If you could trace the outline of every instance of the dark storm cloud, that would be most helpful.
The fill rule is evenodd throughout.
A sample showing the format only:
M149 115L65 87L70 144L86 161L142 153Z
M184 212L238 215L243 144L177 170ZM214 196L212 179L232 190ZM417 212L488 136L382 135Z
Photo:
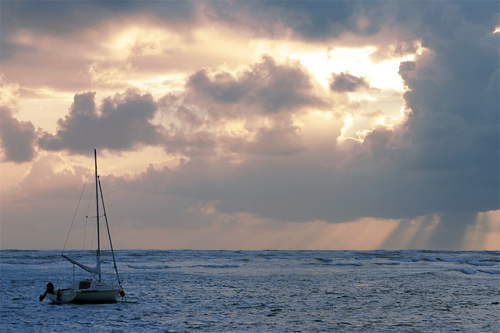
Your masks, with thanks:
M499 121L499 49L484 40L494 29L494 25L482 24L474 24L470 21L460 21L445 34L424 34L423 43L431 48L432 52L426 61L402 64L400 72L408 89L404 96L405 102L412 112L406 125L408 133L405 139L409 149L407 153L413 168L425 171L440 181L443 187L450 189L450 195L469 210L485 211L499 208ZM480 16L485 17L489 5L487 2ZM495 17L495 10L490 15Z
M345 72L338 74L333 73L331 78L330 89L335 92L354 92L363 89L369 89L370 87L369 83L362 77L358 77Z
M161 141L163 127L151 124L151 121L157 110L157 105L150 94L141 95L132 89L123 94L117 94L104 100L99 111L95 103L95 93L90 92L76 95L68 116L58 121L58 129L55 135L47 132L39 138L39 147L48 150L67 150L77 153L87 152L93 148L103 148L117 151L134 149L134 147L141 144L148 145L156 145Z
M110 19L119 19L137 15L147 15L160 18L172 24L181 24L194 21L197 17L196 2L190 1L178 1L158 2L152 1L142 2L121 0L117 1L41 1L2 1L1 5L3 26L9 27L14 31L22 29L32 29L41 33L47 33L53 35L65 35L94 27Z
M30 162L35 154L34 144L35 136L35 128L31 122L20 122L12 116L12 111L8 108L0 105L0 143L5 155L5 160L17 163Z
M225 72L218 73L210 77L205 70L199 71L190 77L187 84L187 88L192 90L195 94L210 98L214 102L225 104L231 104L238 103L257 106L264 113L273 114L281 112L292 112L304 107L322 105L323 103L319 97L315 95L309 74L297 63L278 64L272 57L264 56L262 62L253 65L247 70L240 73L237 77Z
M244 25L253 35L281 38L293 33L296 37L303 39L318 40L332 39L347 31L353 32L364 35L371 35L379 31L384 21L385 6L390 10L390 4L377 2L377 6L365 1L360 2L354 1L234 1L230 2L220 1L213 1L207 10L209 16L217 20L233 25ZM370 21L365 25L359 25L359 20L366 15L370 15Z

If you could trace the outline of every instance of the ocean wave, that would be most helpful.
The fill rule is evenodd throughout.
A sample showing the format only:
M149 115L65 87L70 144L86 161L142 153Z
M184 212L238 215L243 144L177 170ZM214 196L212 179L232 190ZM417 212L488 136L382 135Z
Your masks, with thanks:
M375 262L374 265L385 266L383 265L392 266L396 266L401 264L398 262Z
M463 268L459 269L455 269L452 271L457 271L467 275L473 275L477 273L477 271L473 269L467 268Z
M128 268L140 270L154 270L169 269L174 268L173 266L165 265L131 265L130 264L126 265Z
M500 270L490 270L480 269L477 271L488 274L493 274L498 275L500 274Z
M236 268L240 267L240 265L234 264L200 264L196 265L192 265L187 267L196 268L198 267L203 268L208 268L223 269L232 268Z
M334 260L330 258L315 258L315 260L316 260L323 263L330 263Z
M490 262L478 261L467 261L466 263L470 265L477 266L494 266L498 265L497 263L489 261Z
M334 262L336 263L332 263L329 265L336 266L363 266L363 264L358 262Z
M492 269L479 269L477 270L469 268L463 268L459 269L456 269L454 270L468 275L473 275L479 272L492 275L500 275L500 270Z

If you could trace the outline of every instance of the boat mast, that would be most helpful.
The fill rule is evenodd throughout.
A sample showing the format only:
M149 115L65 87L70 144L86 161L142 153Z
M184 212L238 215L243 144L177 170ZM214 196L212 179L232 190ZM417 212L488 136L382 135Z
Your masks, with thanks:
M98 184L97 163L97 158L96 149L94 149L95 169L95 175L96 197L96 208L97 230L97 241L96 262L96 267L98 271L98 281L101 282L100 258L100 238L99 217L99 197Z

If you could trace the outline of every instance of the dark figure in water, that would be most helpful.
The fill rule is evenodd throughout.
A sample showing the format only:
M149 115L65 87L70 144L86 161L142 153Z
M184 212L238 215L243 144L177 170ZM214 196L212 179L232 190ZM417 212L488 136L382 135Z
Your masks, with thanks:
M54 294L54 285L50 282L49 282L46 287L46 292L45 290L44 294L39 296L39 301L43 301L47 294Z

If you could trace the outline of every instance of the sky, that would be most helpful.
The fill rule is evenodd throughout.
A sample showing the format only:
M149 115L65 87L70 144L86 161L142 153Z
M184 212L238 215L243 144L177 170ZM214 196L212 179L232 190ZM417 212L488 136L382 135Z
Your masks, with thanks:
M70 230L86 230L89 220L77 218L81 192L93 170L93 148L97 149L100 175L115 249L320 249L345 250L397 249L500 250L499 90L500 5L495 1L63 1L0 1L0 249L61 249Z

